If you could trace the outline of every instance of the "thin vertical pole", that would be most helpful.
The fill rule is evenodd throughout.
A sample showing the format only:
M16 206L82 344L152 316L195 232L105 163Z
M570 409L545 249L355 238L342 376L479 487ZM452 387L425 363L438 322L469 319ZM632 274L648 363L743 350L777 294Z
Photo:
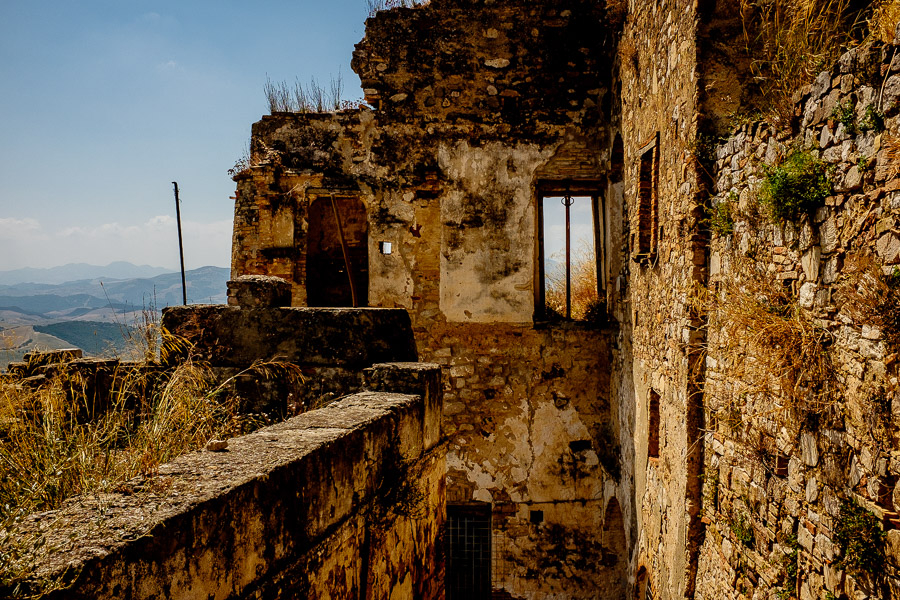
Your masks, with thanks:
M354 308L358 307L355 285L348 252L341 221L339 215L336 204L335 196L332 194L330 197L335 218L337 223L343 256L350 286L352 303Z
M180 209L179 190L177 182L172 182L174 187L175 200L179 247L181 274L183 293L183 304L187 305L186 287L185 268L184 261L183 244L182 229L181 224Z
M570 219L570 208L574 201L572 197L568 194L562 199L562 203L565 207L566 229L566 315L566 319L571 319L571 250L570 246L571 242Z

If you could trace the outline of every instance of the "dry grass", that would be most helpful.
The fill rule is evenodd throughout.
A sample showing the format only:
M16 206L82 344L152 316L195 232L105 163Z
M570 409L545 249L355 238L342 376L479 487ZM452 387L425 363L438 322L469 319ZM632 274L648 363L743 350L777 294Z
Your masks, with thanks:
M120 364L110 376L111 388L97 395L82 372L60 365L45 385L34 389L8 376L0 377L0 593L24 593L20 587L32 574L35 558L54 550L41 547L42 539L19 539L15 532L17 522L30 513L55 509L71 496L122 491L134 476L153 476L160 465L182 454L203 447L209 440L244 434L266 423L261 417L239 413L239 399L228 392L236 379L248 374L264 379L276 377L303 380L298 367L277 361L260 362L223 382L208 365L189 359L167 369L161 366L172 351L184 352L186 342L158 334L152 326L135 340L135 353L151 359L141 364ZM51 587L61 582L43 582Z
M874 3L875 7L869 20L869 28L871 38L887 43L892 43L897 26L900 21L900 0L887 0Z
M775 120L787 120L792 110L792 95L803 85L812 81L819 72L829 67L848 46L859 43L870 7L860 10L849 0L740 0L746 47L752 66L752 73L758 82L766 105L760 108L769 112Z
M840 384L831 356L832 334L815 323L805 311L797 306L791 294L769 275L759 270L758 263L748 262L735 268L739 275L720 283L719 293L712 298L712 309L721 332L713 355L726 365L726 377L733 382L739 382L741 390L732 401L750 402L749 398L761 398L772 414L787 410L787 417L782 421L798 425L826 412L840 396ZM773 405L772 400L777 400L780 409Z
M343 89L342 74L332 77L327 87L321 84L313 77L307 85L302 84L299 79L295 79L293 86L284 81L280 82L273 82L267 77L264 90L270 113L283 112L298 113L323 112L357 108L363 105L363 101L348 101L342 99Z
M882 154L884 162L887 168L886 179L889 181L900 176L900 136L892 134L885 134L882 138L882 145L883 149Z
M843 275L837 293L837 298L842 310L853 322L869 324L879 329L889 351L900 351L900 273L895 269L894 274L886 276L873 256L867 254L848 257L843 270Z
M571 271L571 319L576 320L584 320L590 317L592 309L597 306L599 299L598 295L596 262L592 246L584 245L572 252ZM559 315L566 315L566 278L565 263L546 275L547 281L545 292L545 301L547 309Z

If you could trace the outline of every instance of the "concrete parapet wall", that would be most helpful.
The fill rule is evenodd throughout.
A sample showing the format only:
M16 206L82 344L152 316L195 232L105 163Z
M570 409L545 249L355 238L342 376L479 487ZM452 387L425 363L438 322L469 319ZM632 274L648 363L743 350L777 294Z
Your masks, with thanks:
M52 550L37 573L45 582L75 578L70 587L50 594L51 598L440 598L443 593L442 561L437 546L444 516L444 448L430 432L439 431L440 410L429 410L422 396L368 391L350 396L328 406L230 441L226 452L194 452L162 466L155 477L131 482L123 492L73 500L61 510L33 515L20 527L19 540L41 535Z

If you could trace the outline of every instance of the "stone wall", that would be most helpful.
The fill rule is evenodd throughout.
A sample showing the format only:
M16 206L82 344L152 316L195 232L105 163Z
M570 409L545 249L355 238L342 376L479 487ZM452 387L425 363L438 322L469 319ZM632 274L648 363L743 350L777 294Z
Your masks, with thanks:
M129 482L121 492L71 500L61 509L29 516L4 546L39 536L51 551L44 556L33 585L63 584L66 588L49 594L47 598L252 598L393 597L443 598L442 560L439 542L444 516L444 446L440 444L439 411L428 410L423 396L366 391L243 437L230 439L225 452L193 452L160 467L157 474ZM440 406L439 389L432 385L433 399Z
M374 108L326 114L274 114L253 125L251 167L237 177L232 275L272 274L291 281L294 307L309 304L308 268L311 205L325 198L356 198L368 214L368 305L408 309L421 357L442 364L447 406L443 424L449 435L447 494L456 505L487 505L492 512L493 586L521 598L618 597L624 592L625 519L633 514L624 498L619 506L619 427L612 419L610 384L612 326L581 323L542 323L539 315L540 195L574 186L602 197L606 194L612 41L603 7L591 2L494 2L475 0L436 0L427 6L381 12L367 21L366 37L356 48L353 65ZM606 281L611 259L600 266Z
M798 93L794 121L782 130L763 123L747 123L719 146L713 158L711 285L702 300L710 309L705 394L708 427L704 473L704 516L708 524L701 554L698 598L778 597L821 598L893 598L900 592L900 537L896 483L900 474L896 436L898 393L895 334L890 327L890 312L898 309L896 294L880 305L871 300L886 289L900 261L900 193L896 182L900 65L896 46L875 44L846 53L836 65ZM833 186L821 205L790 218L774 218L765 200L767 175L797 150L822 161ZM854 541L885 531L884 556L862 568L852 552L841 552L840 533L852 525L849 501L873 515L870 526L849 530ZM729 324L751 316L759 324L740 334ZM799 362L784 355L779 344L791 347Z
M623 24L615 67L618 77L615 86L620 89L617 128L623 147L623 175L610 189L618 221L613 246L619 251L611 285L616 291L611 307L622 328L614 354L613 386L620 425L624 431L623 461L633 478L627 497L635 499L622 507L626 517L635 520L635 547L628 575L633 583L639 570L646 574L643 585L652 588L655 598L691 597L695 578L696 552L699 542L699 489L696 484L702 446L696 443L702 426L701 399L692 372L702 345L701 324L690 303L689 290L705 279L705 241L702 229L703 183L691 150L697 134L698 90L697 22L700 17L696 3L677 0L632 3ZM651 422L658 445L657 456L649 456ZM656 417L650 415L651 396L658 399Z

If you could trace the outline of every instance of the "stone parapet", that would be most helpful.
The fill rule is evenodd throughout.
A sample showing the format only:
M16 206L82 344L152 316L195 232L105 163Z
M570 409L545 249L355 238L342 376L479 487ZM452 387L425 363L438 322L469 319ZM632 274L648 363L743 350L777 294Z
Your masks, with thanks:
M162 466L156 476L130 482L122 492L73 499L62 509L30 516L3 546L40 536L55 551L43 557L35 578L44 582L64 582L68 587L51 593L48 598L385 598L392 597L441 598L443 593L442 564L438 544L444 516L444 446L425 432L439 430L440 410L428 410L422 396L367 391L248 435L231 439L225 452L193 452Z

